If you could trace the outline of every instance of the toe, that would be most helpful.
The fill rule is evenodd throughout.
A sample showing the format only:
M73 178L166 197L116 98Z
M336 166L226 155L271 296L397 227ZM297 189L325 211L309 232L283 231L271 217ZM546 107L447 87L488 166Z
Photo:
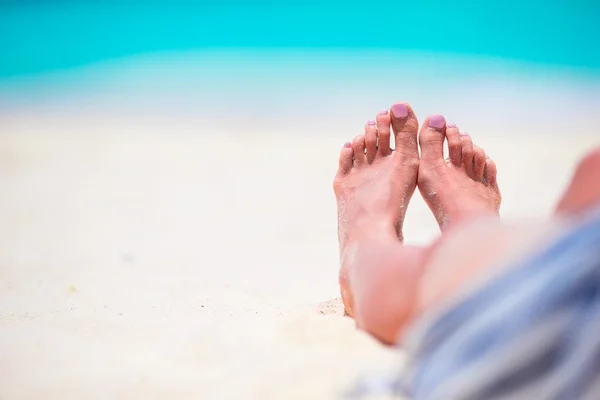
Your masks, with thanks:
M365 163L366 159L365 154L365 135L360 135L355 137L352 143L354 163L354 166L359 166Z
M474 173L473 179L481 182L483 179L484 172L486 160L486 155L483 149L477 146L474 146L474 150L473 175Z
M439 114L435 114L428 117L424 122L419 133L419 143L421 150L421 158L427 162L444 162L443 149L443 145L445 136L446 122L444 117Z
M378 149L378 154L381 156L387 156L391 154L390 141L390 116L388 110L384 109L377 114L376 121L377 127Z
M459 129L456 125L452 123L448 123L446 129L446 137L448 142L449 158L452 164L457 167L460 167L462 163L462 143L460 138Z
M472 139L468 133L462 133L461 131L460 136L462 144L462 166L465 170L469 176L473 176L473 165L474 151Z
M346 142L340 153L339 162L339 173L343 175L348 173L351 169L353 164L353 152L352 145L350 142Z
M497 190L498 189L497 182L497 168L495 162L491 159L487 158L485 164L484 178L484 182L487 182L487 185Z
M417 141L418 125L418 120L414 112L408 103L401 102L392 105L390 109L391 119L391 123L394 135L395 150L397 154L401 154L409 157L418 159L418 148Z
M373 120L369 120L365 126L365 139L366 155L366 159L369 164L373 162L377 153L377 133L376 122Z

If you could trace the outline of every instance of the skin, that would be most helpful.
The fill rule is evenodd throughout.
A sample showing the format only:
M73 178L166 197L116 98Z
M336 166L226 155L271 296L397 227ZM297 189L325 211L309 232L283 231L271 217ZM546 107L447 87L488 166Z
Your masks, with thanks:
M558 218L542 225L528 226L505 226L498 217L501 197L496 178L496 167L483 150L473 145L471 138L439 115L432 115L425 120L419 132L417 118L408 103L395 103L388 112L381 112L365 125L365 133L344 146L340 153L339 169L334 180L334 190L338 204L338 231L341 265L339 282L346 313L356 319L357 325L385 343L395 343L412 321L427 310L448 300L476 277L488 274L509 254L514 257L529 250L544 237L563 228L564 217L577 215L600 201L600 183L593 179L600 171L600 148L594 151L582 161L557 208ZM402 227L407 207L417 186L438 222L443 233L440 238L426 247L404 246ZM448 141L450 160L443 159L443 142ZM396 150L389 149L390 125Z

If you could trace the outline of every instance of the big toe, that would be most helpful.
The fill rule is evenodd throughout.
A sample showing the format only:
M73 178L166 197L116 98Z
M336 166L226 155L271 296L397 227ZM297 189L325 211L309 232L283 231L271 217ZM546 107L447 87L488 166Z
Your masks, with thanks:
M392 129L394 133L395 151L397 157L402 156L418 159L418 147L417 143L418 125L418 120L414 112L408 103L401 102L393 104L390 108Z
M441 114L433 114L426 119L423 124L419 133L419 145L421 149L421 158L427 162L441 162L445 163L443 151L446 127L446 120Z

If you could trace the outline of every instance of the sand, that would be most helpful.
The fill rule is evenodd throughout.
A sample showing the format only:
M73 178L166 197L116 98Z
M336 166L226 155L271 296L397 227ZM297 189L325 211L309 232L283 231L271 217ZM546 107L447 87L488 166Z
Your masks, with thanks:
M360 101L332 102L328 113L307 101L304 108L282 106L274 113L251 114L251 102L212 116L137 108L120 111L107 105L81 107L72 102L53 107L20 105L0 114L0 399L332 399L356 376L402 363L402 354L382 346L355 328L353 320L342 316L336 279L338 266L335 205L331 185L341 145L359 131L366 118L399 96L389 92L374 107L377 87ZM489 97L490 112L481 103L469 122L472 135L496 159L504 201L503 215L508 219L547 216L579 156L600 140L592 105L575 116L572 111L558 112L551 98L539 91L520 96L517 84L502 95L534 106L519 114L496 107L500 100ZM433 218L417 193L409 209L404 231L408 243L425 244L438 234ZM465 120L479 99L462 99L460 105L453 101L449 108ZM415 96L419 115L441 110L423 94ZM562 104L583 102L581 95L561 93ZM335 92L338 100L351 93ZM440 98L451 98L450 88Z

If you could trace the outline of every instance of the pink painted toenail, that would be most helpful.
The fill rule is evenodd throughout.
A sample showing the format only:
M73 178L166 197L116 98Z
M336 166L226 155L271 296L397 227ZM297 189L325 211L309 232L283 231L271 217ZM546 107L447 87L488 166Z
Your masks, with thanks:
M386 115L388 114L388 110L386 109L384 109L380 111L379 114L380 115Z
M456 128L456 124L454 123L449 123L448 122L447 127L452 128Z
M344 145L345 148L350 148L352 146L350 142L346 142Z
M391 107L391 111L396 118L406 118L408 115L408 109L406 105L399 103L400 104L395 104Z
M373 126L377 123L373 120L369 120L367 123L367 125L372 126Z
M429 127L437 129L443 129L446 123L445 118L441 115L439 114L435 114L430 117L428 125Z

